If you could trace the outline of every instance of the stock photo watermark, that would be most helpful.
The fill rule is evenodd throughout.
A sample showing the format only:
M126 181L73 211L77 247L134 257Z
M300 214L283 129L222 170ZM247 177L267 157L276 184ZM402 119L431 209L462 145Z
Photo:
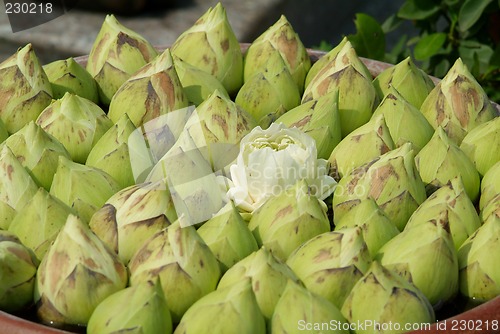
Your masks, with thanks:
M4 10L8 17L11 28L13 33L19 32L25 30L30 29L53 20L63 15L76 6L79 0L60 0L42 1L24 0L14 1L4 0Z

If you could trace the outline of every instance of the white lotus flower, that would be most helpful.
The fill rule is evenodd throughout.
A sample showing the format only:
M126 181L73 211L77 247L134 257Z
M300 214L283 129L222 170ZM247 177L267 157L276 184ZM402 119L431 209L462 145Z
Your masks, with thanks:
M231 184L227 194L229 199L233 200L240 209L248 212L252 212L263 204L270 196L278 194L294 184L300 179L305 179L312 194L323 200L335 190L336 181L328 175L328 161L317 158L317 151L314 139L296 128L288 128L281 123L272 123L270 127L264 130L259 126L255 128L241 140L240 151L235 164L230 166Z

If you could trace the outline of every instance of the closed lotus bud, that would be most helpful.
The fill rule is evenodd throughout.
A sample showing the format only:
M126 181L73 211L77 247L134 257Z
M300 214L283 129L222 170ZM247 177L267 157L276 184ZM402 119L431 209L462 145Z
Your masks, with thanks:
M252 288L254 293L259 307L266 320L270 320L274 311L276 305L288 281L291 280L298 282L298 278L288 266L277 258L269 251L265 247L261 247L258 251L254 252L242 260L237 263L224 274L218 284L217 290L223 289L238 283L243 280L250 278Z
M24 167L21 164L8 146L4 146L0 152L0 229L8 229L17 212L21 210L27 204L37 191L38 187Z
M391 136L383 115L379 115L350 133L342 139L340 143L333 149L328 159L330 165L331 173L339 179L348 174L354 169L394 149L395 145Z
M117 253L122 262L127 263L138 249L142 246L147 239L157 232L167 227L177 218L169 192L162 183L144 183L128 187L117 192L110 197L103 206L99 208L90 220L89 225L92 231L111 249Z
M102 136L113 124L99 106L89 100L67 92L61 99L55 101L45 108L36 121L41 128L61 142L69 153L73 161L84 164L92 148Z
M21 241L24 245L32 250L38 259L42 259L66 222L67 218L70 214L76 214L73 210L61 201L51 195L43 188L39 188L37 192L29 202L24 206L22 211L19 211L9 226L9 231L15 234Z
M415 286L384 266L380 265L378 261L374 261L369 269L366 273L355 285L341 308L341 312L351 324L355 324L359 323L364 324L369 323L372 325L364 331L360 328L354 333L403 333L410 323L417 326L421 326L426 323L432 324L435 320L435 316L433 308L425 296ZM390 324L390 329L383 328Z
M245 80L235 99L235 102L250 113L257 121L261 127L266 128L287 111L296 107L300 104L300 92L282 57L277 53L273 53L266 60L266 67Z
M146 39L136 32L124 26L116 19L114 15L107 15L94 42L88 58L86 69L96 81L98 86L99 99L104 105L109 105L112 97L121 85L134 73L157 56L158 52L155 49Z
M335 221L335 231L340 231L345 228L350 228L358 226L361 228L363 237L371 257L373 258L380 248L391 239L396 236L400 232L392 222L384 213L372 198L368 198L363 200L349 211L340 219Z
M368 163L353 170L341 179L333 196L333 208L335 220L342 219L343 215L363 200L371 197L401 232L412 213L426 198L425 186L419 175L414 162L414 153L410 142L398 148L390 151Z
M371 257L369 253L365 242L362 235L362 231L360 227L353 227L331 232L324 233L313 238L306 242L294 251L287 260L287 264L304 284L308 290L327 299L337 307L340 308L356 281L361 278L368 269L371 261Z
M467 297L473 299L477 302L485 302L500 295L500 276L497 256L500 251L500 241L498 237L500 233L500 213L490 215L485 221L483 225L462 245L458 252L458 256L460 275L460 292Z
M174 43L171 48L172 54L197 67L215 76L223 85L228 93L232 95L236 93L243 83L243 57L239 43L229 22L225 9L220 2L214 7L209 9L195 22L193 26L183 32ZM193 48L202 51L198 52L193 52Z
M196 334L205 332L209 329L210 332L223 334L231 334L235 333L248 334L266 334L266 326L264 318L259 308L252 287L251 279L247 278L234 284L221 289L216 290L201 298L188 309L174 332L178 334Z
M22 244L16 236L8 231L0 230L0 310L8 312L13 312L22 311L32 305L33 301L33 295L36 273L39 262L31 250Z
M479 196L480 184L480 176L473 163L470 159L447 135L443 128L438 127L431 139L415 157L415 162L419 173L424 183L426 184L427 192L431 193L436 189L445 185L452 179L456 177L461 177L467 194L474 203Z
M175 69L180 82L183 87L184 93L188 101L196 106L200 104L216 91L224 97L229 98L229 95L220 81L213 75L195 66L188 63L180 58L173 55Z
M456 250L458 250L464 241L477 230L481 224L476 209L466 193L461 179L457 177L453 179L445 185L437 190L423 202L411 216L405 228L408 229L423 223L426 223L440 217L444 217L445 222L449 225L450 230Z
M95 103L99 103L99 97L96 82L90 73L80 64L71 57L64 60L57 60L43 66L45 72L51 85L54 99L62 98L66 92L68 92L90 100Z
M304 90L305 78L311 66L311 61L306 49L302 42L290 23L283 14L280 19L271 26L251 43L245 54L244 61L244 78L245 82L254 75L266 69L268 60L272 53L276 53L280 54L299 89L301 94Z
M500 160L500 117L493 118L494 119L479 125L470 131L464 138L459 148L467 155L474 164L481 176L484 176L487 171L496 163Z
M128 140L130 136L136 129L126 113L120 117L120 118L96 143L90 151L85 164L94 167L98 168L104 171L114 178L119 184L122 189L135 183L130 157Z
M73 208L84 222L88 223L93 214L114 194L121 189L118 183L109 175L105 172L97 168L88 166L73 162L64 157L60 157L57 168L50 191L51 195L57 198L67 205Z
M0 85L0 118L10 134L14 133L23 127L28 123L35 120L42 111L46 107L51 103L52 97L52 89L49 81L37 57L31 44L28 44L21 48L13 55L0 64L0 76L2 79Z
M327 159L336 145L340 142L341 138L340 122L338 108L338 92L333 92L320 97L316 100L312 100L302 104L288 111L277 119L275 122L285 124L288 128L295 127L313 138L316 142L318 158Z
M91 232L86 223L73 215L69 215L65 224L39 266L35 286L34 297L37 307L37 314L42 322L58 326L65 324L76 325L86 325L92 313L99 303L114 293L125 288L127 283L127 271L125 266L121 263L116 255L104 245L100 239Z
M196 230L200 236L208 246L219 261L221 267L221 271L225 272L235 264L253 252L258 250L257 242L249 229L246 222L231 201L217 215L210 219Z
M289 280L277 304L272 318L271 325L272 333L280 333L297 334L301 333L305 330L311 330L311 328L305 326L318 326L326 323L329 324L329 331L322 328L313 327L313 331L322 333L331 331L335 333L350 333L349 329L349 325L344 317L336 306L323 297L313 293L297 283Z
M154 234L134 255L130 261L128 267L131 275L130 282L132 286L149 280L153 280L159 277L166 300L174 323L178 323L184 314L195 302L215 289L221 275L217 259L192 226L181 227L179 220L168 227Z
M496 195L500 193L500 161L494 165L485 173L483 178L481 182L480 198L479 205L479 209L482 210Z
M322 71L329 62L333 60L348 41L348 37L344 37L337 45L325 54L320 57L317 61L313 63L310 69L307 74L305 82L305 87L307 87L311 81L318 73ZM371 77L371 74L366 67L364 72L366 77Z
M330 231L330 226L325 203L310 193L306 180L299 180L295 185L272 196L264 202L264 204L254 211L248 226L253 233L259 245L265 247L277 257L284 262L294 250L308 240L320 234Z
M127 114L134 125L138 127L147 122L171 111L184 108L188 106L188 101L176 72L171 54L169 49L167 49L154 59L142 67L124 82L112 97L109 107L108 116L115 124L123 114Z
M392 85L388 90L386 95L373 114L372 119L384 114L385 121L396 147L400 147L406 143L411 142L417 154L423 146L424 147L431 138L434 132L434 130L419 110L414 106L405 100L405 99ZM403 124L412 124L412 126L400 126Z
M384 70L373 80L373 84L377 92L380 99L382 99L394 89L397 90L403 99L416 108L419 109L435 85L431 78L422 70L416 66L410 57L408 57L399 63Z
M8 146L20 162L28 171L35 182L39 185L43 187L48 191L50 188L57 166L59 156L63 156L70 159L69 153L60 142L46 132L38 125L31 121L27 125L11 136L3 144Z
M159 281L148 281L143 283L128 287L113 294L106 298L96 307L89 320L86 333L91 334L108 334L120 332L139 333L161 333L168 334L172 333L172 321L162 289Z
M372 115L372 113L379 101L377 94L373 85L371 76L367 76L369 72L364 64L357 55L350 42L346 42L335 58L328 63L324 65L323 69L313 78L305 90L302 99L302 103L315 99L330 92L337 90L339 91L339 111L341 126L342 137L344 137L355 129L368 122Z
M458 291L458 267L457 254L450 231L447 212L442 210L435 218L406 229L385 244L379 251L375 258L385 267L396 272L413 284L424 294L433 306L437 308L455 296Z
M434 129L442 127L450 139L458 145L459 145L467 133L478 125L493 119L498 113L492 105L483 89L469 71L469 70L459 57L442 80L436 86L429 94L422 104L420 109Z

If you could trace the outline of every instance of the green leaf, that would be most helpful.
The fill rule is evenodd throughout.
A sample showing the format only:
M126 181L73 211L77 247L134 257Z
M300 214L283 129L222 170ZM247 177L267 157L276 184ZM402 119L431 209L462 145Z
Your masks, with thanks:
M430 58L434 55L438 53L443 46L446 40L447 36L445 33L435 33L422 37L416 45L415 44L414 53L415 59L421 61Z
M385 35L379 23L372 17L366 14L358 13L356 16L355 23L357 30L357 34L347 36L359 56L365 57L377 60L383 60L385 52Z
M459 54L463 61L470 69L474 69L473 74L476 76L483 73L487 71L490 63L490 60L494 54L494 50L488 45L480 43L476 41L467 40L461 42L458 49Z
M458 19L458 25L460 31L464 32L471 28L479 19L483 13L485 9L493 0L466 0L460 9Z
M394 14L390 16L382 23L381 27L384 33L386 34L390 32L395 31L404 21L403 19L398 17Z
M439 12L440 9L439 2L431 0L407 0L400 8L397 15L402 18L410 20L422 20L426 19Z
M443 78L447 73L451 67L451 64L449 60L447 59L442 59L434 68L433 74L432 75L437 77L439 78Z

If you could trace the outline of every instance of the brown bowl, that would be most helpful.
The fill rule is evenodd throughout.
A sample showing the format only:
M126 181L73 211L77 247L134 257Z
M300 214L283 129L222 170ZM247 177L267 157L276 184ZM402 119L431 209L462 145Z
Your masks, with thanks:
M500 333L499 325L500 327L500 296L499 296L487 302L441 321L434 324L429 324L429 327L409 332L409 334L437 333L444 334L457 334L478 333L487 334ZM50 327L31 321L0 311L0 333L17 334L69 334L74 333ZM393 65L371 59L361 58L369 70L373 77L376 77L379 73ZM312 50L308 50L312 61L316 61L326 53L322 51ZM89 56L74 57L81 65L85 66ZM242 52L245 52L249 45L248 43L241 43ZM442 309L437 313L449 314L446 309ZM496 108L500 114L500 105L493 103ZM434 82L438 83L440 79L431 77ZM158 51L162 51L166 47L158 47ZM497 328L491 325L496 321Z

